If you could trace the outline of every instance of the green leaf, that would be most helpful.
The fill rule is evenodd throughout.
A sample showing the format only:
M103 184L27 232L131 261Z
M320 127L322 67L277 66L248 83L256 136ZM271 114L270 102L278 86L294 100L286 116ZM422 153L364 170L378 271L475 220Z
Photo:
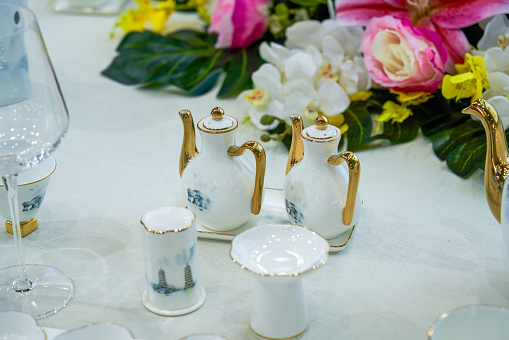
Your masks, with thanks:
M483 135L471 139L466 142L461 144L447 155L446 162L449 168L456 174L465 178L469 176L477 169L479 164L483 164L486 156L486 137Z
M461 114L461 110L467 106L468 104L445 99L437 89L437 91L432 99L417 106L412 106L413 116L421 127L421 130L426 137L433 139L433 136L439 132L443 131L462 124L472 119L467 115Z
M383 133L377 137L387 139L393 144L404 143L415 139L418 134L419 127L416 121L412 117L408 117L403 123L392 123L388 122L384 123L383 128Z
M357 148L374 140L374 139L370 137L372 129L372 121L370 116L367 110L356 110L355 112L349 109L344 112L345 118L345 123L347 123L349 127L347 134L348 138L347 149L350 150L354 150Z
M117 48L118 54L111 63L102 73L106 77L127 85L140 85L147 89L155 89L170 85L174 85L194 95L200 95L209 91L216 85L223 70L227 74L218 96L225 97L237 95L241 91L251 86L251 75L261 62L256 50L240 49L231 51L227 49L215 49L216 35L193 31L179 31L166 36L147 31L142 32L133 32L126 35Z
M262 61L258 54L258 50L259 44L254 44L246 48L240 49L231 52L231 59L226 64L224 69L226 76L217 96L221 98L236 96L241 92L248 89L252 89L253 85L251 78L252 73L258 69L262 62Z
M484 129L480 122L470 119L458 126L438 133L433 139L433 146L435 153L441 160L444 160L449 156L447 155L460 145L470 140L474 137L481 135L484 135Z

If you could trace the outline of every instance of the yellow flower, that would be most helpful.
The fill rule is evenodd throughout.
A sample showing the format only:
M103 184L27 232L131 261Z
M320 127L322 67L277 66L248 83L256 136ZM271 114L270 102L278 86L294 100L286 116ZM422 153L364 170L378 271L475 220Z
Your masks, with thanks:
M344 115L342 114L337 114L339 115L332 116L328 116L324 115L327 119L329 124L331 124L338 127L341 127L345 121ZM324 114L322 113L321 113L322 115Z
M149 19L153 27L156 32L160 32L163 30L165 22L167 21L171 14L175 12L176 4L175 0L165 0L163 1L159 1L157 6L152 12Z
M445 98L450 99L456 97L456 100L463 98L467 98L472 97L472 102L481 97L483 90L489 88L487 77L486 69L484 65L484 58L481 56L473 56L467 53L463 64L456 64L456 69L459 73L453 76L449 75L445 76L442 82L442 94Z
M206 23L210 24L211 20L208 11L209 13L208 6L211 6L210 5L208 0L190 0L187 2L187 6L194 7L199 15Z
M418 105L423 103L427 101L434 96L430 93L418 91L401 92L390 89L390 93L398 95L397 99L401 104L408 105Z
M362 91L358 91L358 92L354 94L349 96L351 102L352 101L365 101L370 98L373 94L371 91L363 90Z
M411 110L404 105L400 105L392 101L387 101L382 105L383 110L381 114L374 118L378 121L377 130L380 130L381 124L390 120L394 123L401 123L405 120L411 115L413 114Z
M134 0L139 5L138 9L131 8L127 11L122 13L119 18L119 20L114 27L121 27L124 32L127 33L134 31L140 31L146 29L146 23L149 21L154 31L161 32L164 27L165 22L167 21L169 17L175 10L176 5L175 0L167 0L159 1L156 7L153 6L150 0Z

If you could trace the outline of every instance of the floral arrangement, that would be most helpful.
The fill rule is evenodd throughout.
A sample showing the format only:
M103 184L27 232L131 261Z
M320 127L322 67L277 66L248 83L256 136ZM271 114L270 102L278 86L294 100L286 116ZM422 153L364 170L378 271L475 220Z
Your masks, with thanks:
M509 127L509 23L505 13L509 13L509 0L338 0L334 1L316 0L212 0L164 1L135 0L138 6L122 14L117 24L126 34L118 48L118 55L102 74L124 84L137 84L149 89L172 85L194 95L206 93L220 83L218 97L235 97L239 107L248 117L245 122L254 124L261 132L263 141L276 140L289 144L291 137L290 114L302 114L305 125L311 124L318 115L324 115L346 135L349 150L370 147L377 143L401 143L413 140L420 132L431 141L435 152L458 175L466 177L484 165L486 141L482 125L460 111L481 96L490 102L500 114L505 126ZM186 21L187 28L175 22L176 12L191 12L198 21Z

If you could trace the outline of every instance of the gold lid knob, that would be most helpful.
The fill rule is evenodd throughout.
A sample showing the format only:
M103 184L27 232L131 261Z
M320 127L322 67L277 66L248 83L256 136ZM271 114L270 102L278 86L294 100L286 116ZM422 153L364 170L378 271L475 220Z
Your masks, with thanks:
M326 129L328 125L328 121L326 117L322 116L319 116L315 121L316 128L320 130L324 130Z
M222 120L224 115L224 111L223 109L219 107L214 107L211 112L211 117L212 115L213 120Z

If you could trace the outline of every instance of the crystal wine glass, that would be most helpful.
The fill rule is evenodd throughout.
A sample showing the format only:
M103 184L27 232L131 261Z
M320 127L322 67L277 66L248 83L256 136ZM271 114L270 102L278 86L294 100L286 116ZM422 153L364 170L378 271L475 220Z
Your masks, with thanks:
M0 2L0 176L7 191L17 258L17 265L0 269L0 310L20 310L30 313L36 318L41 318L55 313L66 305L73 296L74 286L69 276L57 268L43 265L26 265L23 253L17 197L17 181L18 173L35 167L47 157L57 147L68 128L69 121L67 109L43 41L34 13L27 8Z

